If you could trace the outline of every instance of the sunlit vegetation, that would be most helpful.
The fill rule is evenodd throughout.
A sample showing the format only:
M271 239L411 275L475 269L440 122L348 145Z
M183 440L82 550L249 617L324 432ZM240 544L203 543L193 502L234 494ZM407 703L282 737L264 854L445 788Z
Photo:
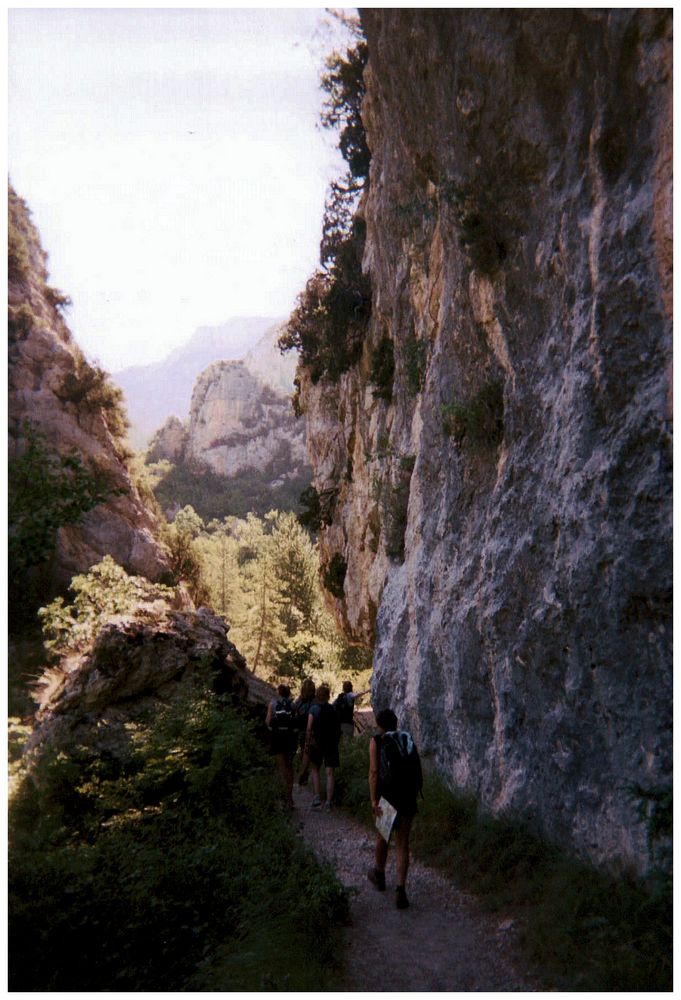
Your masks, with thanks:
M124 407L122 390L114 384L108 373L96 365L91 365L80 353L75 360L73 369L65 375L57 394L58 398L64 402L75 404L79 415L101 412L110 432L114 437L121 438L125 437L129 424Z
M250 669L265 679L274 682L298 682L305 676L312 676L318 683L325 680L337 689L341 679L352 677L361 683L368 677L371 665L371 651L349 644L339 631L323 600L320 585L320 562L317 547L292 513L271 511L263 519L250 514L243 520L230 518L205 525L196 535L193 544L200 559L203 577L209 593L210 606L227 619L231 627L230 636L246 659Z
M672 989L672 890L670 877L654 872L646 882L612 877L562 853L533 834L513 816L493 818L482 810L474 796L450 789L433 769L426 771L423 794L413 828L413 848L416 858L441 870L461 886L475 893L489 910L510 915L520 929L521 942L539 974L560 990L627 992L668 991ZM372 820L366 790L368 767L368 740L361 737L346 747L335 790L341 805L370 824ZM650 813L651 838L669 838L671 831L671 796L668 789L656 797L661 809Z
M277 804L279 798L274 771L249 723L206 683L205 689L161 711L155 719L126 726L126 741L117 756L100 754L94 736L68 748L48 750L38 762L27 759L15 769L9 828L10 990L15 991L193 991L327 990L337 988L340 949L336 930L347 918L347 898L334 873L313 861Z

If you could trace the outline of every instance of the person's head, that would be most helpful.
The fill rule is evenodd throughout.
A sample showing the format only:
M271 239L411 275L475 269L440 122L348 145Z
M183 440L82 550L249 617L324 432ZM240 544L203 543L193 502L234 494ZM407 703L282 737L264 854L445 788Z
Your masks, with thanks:
M311 678L306 678L302 681L300 699L307 700L314 698L316 689L314 682Z
M283 698L289 698L291 693L289 686L284 684L279 684L277 689L279 696Z
M343 693L349 693L353 691L353 686L352 682L348 680L349 681L344 681L342 687Z
M330 689L328 685L322 683L317 689L316 695L318 700L323 703L327 703L330 698Z
M394 732L397 728L397 718L393 710L389 708L387 708L380 711L376 714L376 725L384 732Z

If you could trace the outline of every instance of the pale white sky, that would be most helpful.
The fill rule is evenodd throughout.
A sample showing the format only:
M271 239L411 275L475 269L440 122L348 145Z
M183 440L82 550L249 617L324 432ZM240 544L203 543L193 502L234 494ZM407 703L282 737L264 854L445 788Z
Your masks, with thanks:
M324 197L328 181L340 168L332 137L318 127L320 70L335 28L324 29L324 8L288 9L42 9L9 10L9 175L16 192L27 201L49 256L50 282L74 299L67 319L81 347L110 370L161 358L204 324L218 324L238 315L287 315L317 261Z

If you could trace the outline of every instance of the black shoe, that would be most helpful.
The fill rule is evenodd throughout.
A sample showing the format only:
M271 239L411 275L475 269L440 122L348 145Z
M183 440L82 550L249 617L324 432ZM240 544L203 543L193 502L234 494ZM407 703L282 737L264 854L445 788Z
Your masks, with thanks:
M409 907L409 903L404 886L398 886L396 890L396 909L405 909Z
M377 890L382 892L386 890L385 873L375 868L371 868L367 873L367 877Z

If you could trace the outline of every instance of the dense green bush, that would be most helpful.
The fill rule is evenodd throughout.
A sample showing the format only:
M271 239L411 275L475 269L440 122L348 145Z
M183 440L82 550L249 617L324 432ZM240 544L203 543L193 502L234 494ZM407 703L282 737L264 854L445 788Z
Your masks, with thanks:
M300 494L310 483L310 473L306 471L275 486L271 484L278 471L273 469L257 470L245 470L234 477L223 477L209 470L198 471L186 464L168 465L159 471L158 477L152 486L157 501L166 512L179 505L191 505L205 521L233 516L242 518L251 512L262 517L271 509L298 511L300 507Z
M384 528L384 540L386 553L392 559L403 561L404 557L404 549L411 481L415 460L414 456L405 456L399 460L396 469L394 480L381 483L378 494L379 506Z
M335 505L338 494L338 488L325 489L320 494L314 486L309 486L301 493L299 498L300 508L298 519L301 525L316 534L324 527L332 524Z
M21 455L10 460L8 470L9 534L9 555L10 577L19 576L31 567L39 565L48 559L54 547L57 529L63 525L77 523L84 513L121 491L110 487L105 474L89 471L75 451L60 455L50 449L43 434L26 421L24 425L25 447Z
M335 552L328 564L323 571L323 580L325 588L335 597L342 600L344 596L344 583L347 570L347 564L345 559L341 553Z
M459 445L466 441L470 444L485 447L495 447L502 442L504 429L503 416L504 412L503 387L501 383L495 382L484 386L471 400L464 402L456 400L442 406L443 429L446 435L454 437Z
M114 437L122 437L126 435L129 424L124 407L122 390L112 382L107 372L95 365L90 365L83 356L79 356L74 363L74 369L65 375L57 394L62 401L75 404L78 412L91 413L101 410L109 430Z
M91 567L88 573L74 576L69 588L73 596L73 602L65 606L63 597L59 597L37 612L42 622L45 649L51 654L59 656L84 644L92 642L104 623L114 615L129 613L135 609L141 601L151 602L156 599L170 598L174 595L171 589L159 584L154 584L142 577L131 576L107 554L99 563Z
M372 351L369 381L374 385L373 394L374 398L382 399L389 403L392 399L395 365L393 341L388 337L383 337Z
M653 876L647 884L626 877L614 878L568 856L530 833L522 823L511 817L494 818L482 811L474 796L449 789L433 770L426 767L423 794L413 829L412 843L415 857L441 870L458 884L477 894L489 910L512 912L521 925L521 940L539 975L553 979L557 989L588 991L667 991L672 989L672 906L671 879ZM368 738L354 740L344 751L336 786L338 803L370 824L372 820L368 799ZM661 837L670 825L663 821Z
M338 967L336 927L347 918L347 897L331 870L319 867L300 843L278 804L279 794L272 767L248 724L207 687L202 694L165 710L146 725L129 726L128 754L121 760L101 756L88 742L44 756L33 773L29 766L12 799L10 821L10 988L14 991L219 991L275 989L332 990Z

